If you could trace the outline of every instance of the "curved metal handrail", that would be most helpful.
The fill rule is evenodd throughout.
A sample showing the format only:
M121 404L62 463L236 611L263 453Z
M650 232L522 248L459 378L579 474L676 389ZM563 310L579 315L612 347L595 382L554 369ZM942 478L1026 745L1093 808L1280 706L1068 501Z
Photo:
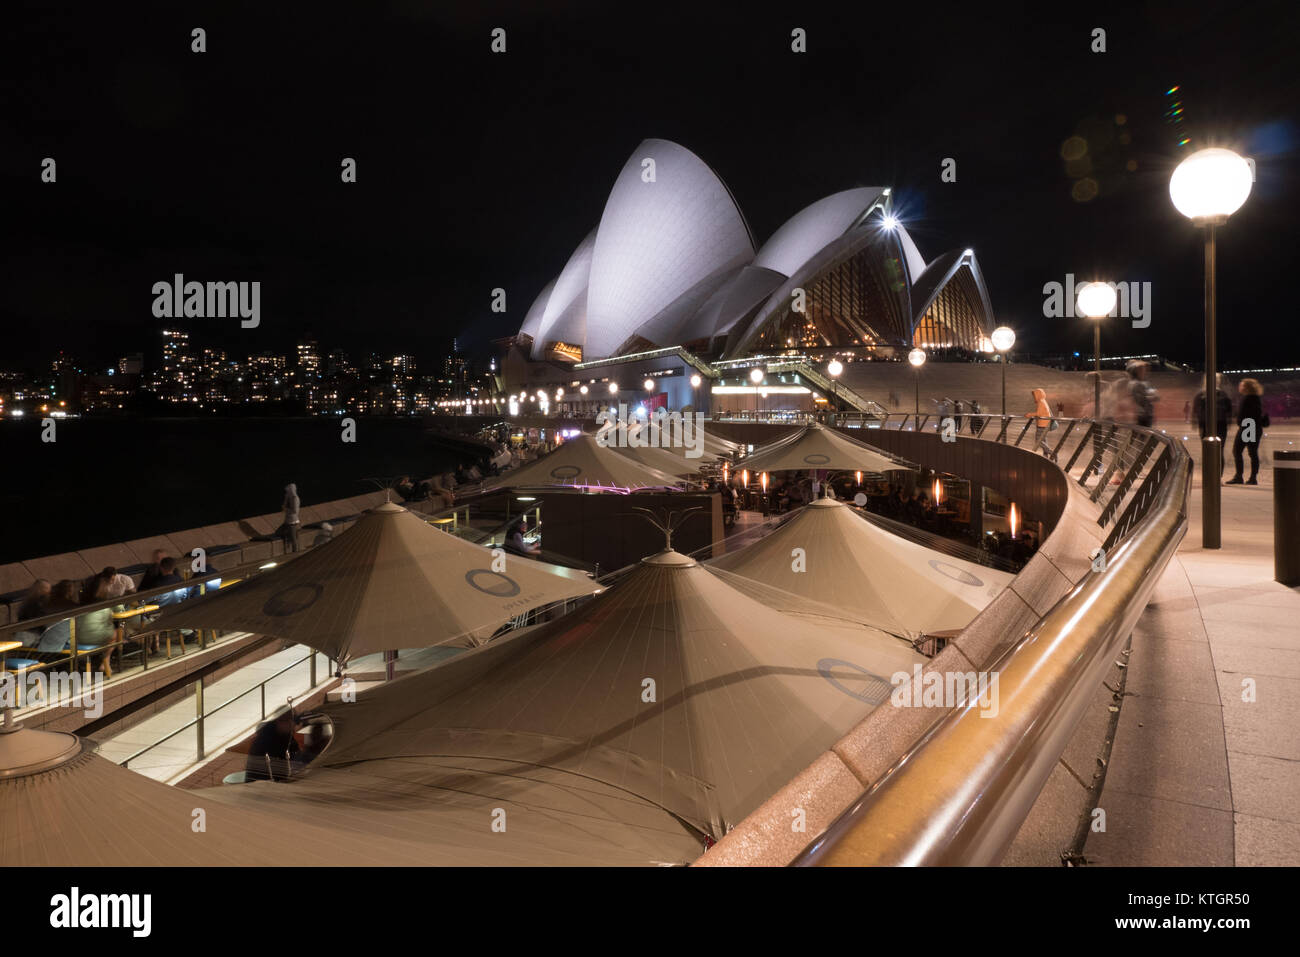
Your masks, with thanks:
M1107 557L1104 571L1088 573L1017 643L997 659L990 670L997 676L999 705L996 716L981 714L977 700L968 701L943 717L793 862L802 865L982 865L996 864L1012 842L1095 693L1117 650L1136 624L1159 577L1186 532L1191 460L1181 444L1160 435L1170 457L1148 510Z

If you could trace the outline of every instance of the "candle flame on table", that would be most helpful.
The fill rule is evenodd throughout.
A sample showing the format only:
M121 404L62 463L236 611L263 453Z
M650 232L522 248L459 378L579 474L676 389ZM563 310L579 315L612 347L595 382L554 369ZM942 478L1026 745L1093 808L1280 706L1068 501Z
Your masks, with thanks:
M767 489L768 479L768 475L766 472L762 472L760 480L764 493Z
M934 482L934 499L936 506L942 501L942 485L940 480L936 479Z
M856 475L856 483L861 486L862 480L862 472L857 470Z
M1009 518L1011 537L1015 539L1018 523L1018 513L1015 504L1011 503L1009 510Z

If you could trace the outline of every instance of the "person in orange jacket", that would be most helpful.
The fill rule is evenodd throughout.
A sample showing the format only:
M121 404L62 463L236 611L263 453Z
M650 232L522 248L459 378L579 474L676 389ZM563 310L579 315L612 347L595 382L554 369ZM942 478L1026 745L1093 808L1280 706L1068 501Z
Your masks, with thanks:
M1047 440L1047 435L1052 425L1052 414L1047 399L1045 390L1038 388L1031 391L1036 404L1035 410L1025 414L1027 418L1033 418L1036 429L1035 441L1038 448L1042 450L1043 454L1055 461L1056 457Z

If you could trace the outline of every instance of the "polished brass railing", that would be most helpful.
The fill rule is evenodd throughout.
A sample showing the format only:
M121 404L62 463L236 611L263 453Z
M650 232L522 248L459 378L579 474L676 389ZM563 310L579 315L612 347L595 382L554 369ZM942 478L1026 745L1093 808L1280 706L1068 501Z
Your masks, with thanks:
M1182 444L1159 432L1111 423L1088 424L1087 435L1099 437L1096 452L1086 437L1077 448L1097 457L1084 471L1109 477L1128 462L1121 485L1132 485L1146 471L1123 516L1114 522L1107 554L1016 643L988 668L997 677L999 700L995 716L981 710L978 700L968 700L946 714L794 861L798 865L985 865L997 863L1010 845L1092 699L1107 669L1139 618L1156 583L1186 531L1191 462ZM1147 449L1152 439L1161 447L1154 465L1146 466L1152 455L1128 457L1134 445ZM1095 487L1109 490L1111 481L1101 478Z

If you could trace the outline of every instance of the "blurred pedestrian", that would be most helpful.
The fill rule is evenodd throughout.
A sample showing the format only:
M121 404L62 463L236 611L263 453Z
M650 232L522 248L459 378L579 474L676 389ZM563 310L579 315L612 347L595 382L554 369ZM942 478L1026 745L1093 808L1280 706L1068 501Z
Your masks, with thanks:
M1225 451L1222 446L1226 439L1229 421L1232 415L1232 402L1222 388L1223 384L1222 374L1217 372L1215 382L1216 432L1221 444L1221 476L1226 462ZM1195 398L1193 409L1195 422L1202 439L1206 438L1206 399L1204 390L1200 390Z
M285 552L297 552L299 544L300 516L299 514L300 502L295 483L289 483L284 488L282 533Z
M1234 437L1233 452L1236 474L1225 484L1243 484L1243 453L1248 450L1251 462L1250 478L1244 484L1256 485L1259 468L1259 446L1263 432L1271 423L1262 406L1262 385L1252 377L1239 381L1238 390L1242 397L1237 416L1237 430Z
M1056 456L1047 441L1048 432L1055 426L1050 407L1044 389L1036 388L1030 393L1035 402L1035 409L1025 416L1031 418L1036 428L1035 443L1045 456L1049 457L1052 461L1056 461Z

